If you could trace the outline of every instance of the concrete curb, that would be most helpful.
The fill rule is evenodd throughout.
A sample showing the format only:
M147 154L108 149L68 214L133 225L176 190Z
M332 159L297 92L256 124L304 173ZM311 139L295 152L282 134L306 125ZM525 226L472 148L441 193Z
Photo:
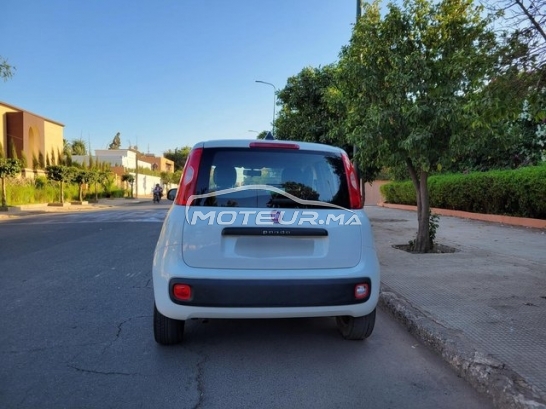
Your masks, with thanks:
M446 328L429 317L383 283L378 306L387 312L405 326L408 331L437 353L455 369L456 373L471 384L476 389L490 398L495 406L500 409L546 409L546 396L542 396L533 386L528 384L521 376L496 359L479 351L466 339L460 331Z
M131 206L147 202L147 200L135 199L103 199L97 203L79 204L71 204L67 206L49 206L48 203L44 203L24 205L10 207L8 211L0 212L0 220L3 220L17 218L32 215L48 213L61 213L90 212L113 207L120 207Z
M64 206L59 203L43 203L23 205L14 206L11 208L15 211L28 211L49 209L53 207L58 207L59 209L63 209L67 211L74 210L88 209L109 207L116 206L124 206L138 204L143 202L142 200L134 199L104 199L97 202L88 202L81 204L77 203L65 202Z
M490 222L523 227L542 229L546 229L546 220L509 216L489 214L484 214L462 211L438 208L431 208L431 211L436 214L443 216L448 216ZM416 211L418 206L385 203L378 203L378 206L394 209L403 210Z

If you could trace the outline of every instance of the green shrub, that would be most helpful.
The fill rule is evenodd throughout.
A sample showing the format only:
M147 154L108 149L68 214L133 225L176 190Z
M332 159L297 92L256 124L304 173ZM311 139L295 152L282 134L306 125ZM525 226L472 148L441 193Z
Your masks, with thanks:
M391 203L411 205L416 205L416 195L415 190L411 181L406 181L404 182L391 182L381 186L380 190L387 202Z
M15 206L20 205L30 204L49 203L59 201L59 189L57 183L52 184L44 176L38 176L35 180L22 178L13 180L6 188L7 197L10 204ZM66 200L77 200L78 196L78 186L67 183L64 190L64 196Z
M37 176L34 180L34 185L36 189L42 189L46 187L49 183L47 178L44 176Z
M431 207L459 210L480 213L506 215L546 219L546 165L520 168L515 170L504 170L464 174L442 175L431 176L428 181ZM416 201L415 191L411 180L402 182L392 182L382 186L381 190L388 203L415 205Z
M98 185L98 189L97 196L99 198L123 198L125 195L125 190L120 188L112 188L112 190L106 191L104 189L101 185ZM84 196L84 200L88 200L93 201L95 198L95 187L93 184L87 191Z
M125 195L125 190L123 189L116 188L111 190L110 191L110 197L115 198L123 198Z

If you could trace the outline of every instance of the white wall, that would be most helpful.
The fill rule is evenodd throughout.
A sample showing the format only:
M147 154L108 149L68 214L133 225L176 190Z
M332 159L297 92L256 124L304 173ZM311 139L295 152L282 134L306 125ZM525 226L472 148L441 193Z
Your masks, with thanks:
M135 169L136 159L136 152L132 150L124 149L118 149L116 150L95 150L95 156L94 160L98 160L100 162L107 162L112 165L116 165L121 166L125 168L131 169ZM151 165L150 163L138 160L138 167L142 168L151 169Z
M156 184L158 183L162 186L160 177L140 174L136 175L133 171L131 174L135 177L135 182L133 188L135 197L152 197L152 191Z

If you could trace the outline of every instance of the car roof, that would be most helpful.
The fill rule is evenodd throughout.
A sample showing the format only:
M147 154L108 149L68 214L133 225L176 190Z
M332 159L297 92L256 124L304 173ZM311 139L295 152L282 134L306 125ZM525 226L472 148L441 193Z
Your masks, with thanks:
M343 150L337 147L329 145L317 143L295 141L279 140L270 140L248 139L227 139L223 140L210 140L197 143L193 148L249 148L251 142L257 142L269 144L294 144L298 145L300 150L319 151L337 153L343 152Z

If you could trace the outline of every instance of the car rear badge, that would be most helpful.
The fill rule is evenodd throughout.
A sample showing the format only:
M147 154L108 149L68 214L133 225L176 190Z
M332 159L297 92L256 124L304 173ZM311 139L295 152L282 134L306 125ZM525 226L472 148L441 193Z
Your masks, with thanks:
M274 224L279 224L279 219L281 215L281 212L279 211L272 211L271 214L271 220L272 220Z

